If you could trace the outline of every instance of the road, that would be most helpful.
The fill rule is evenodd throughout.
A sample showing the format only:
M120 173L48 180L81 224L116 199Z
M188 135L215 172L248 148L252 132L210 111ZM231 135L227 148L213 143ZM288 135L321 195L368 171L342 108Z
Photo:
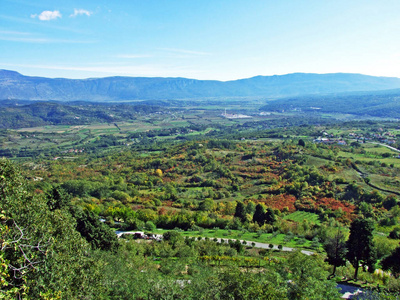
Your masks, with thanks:
M271 249L269 246L271 244L264 243L254 242L256 248ZM124 234L133 234L137 232L135 231L116 231L117 236L120 237ZM296 248L284 247L282 247L281 251L291 251L296 250ZM308 255L312 255L315 253L314 252L306 250L301 250L302 253ZM221 242L221 240L222 240L227 243L228 243L229 239L226 239L218 238L218 241ZM246 241L246 245L252 245L253 241ZM274 245L272 249L276 250L280 250L279 249L277 245ZM244 240L240 240L240 241L242 244ZM231 240L236 241L235 239L231 239Z
M270 249L269 244L264 243L254 242L256 248ZM281 251L291 251L296 250L296 248L284 247L282 247ZM308 255L313 255L314 253L314 252L306 250L301 250L302 253ZM218 242L222 240L227 243L229 239L224 239L218 238ZM253 241L246 241L247 245L252 245ZM273 249L278 250L279 250L278 246L276 245L274 245ZM240 241L242 244L244 240L240 240ZM233 241L235 241L234 239Z

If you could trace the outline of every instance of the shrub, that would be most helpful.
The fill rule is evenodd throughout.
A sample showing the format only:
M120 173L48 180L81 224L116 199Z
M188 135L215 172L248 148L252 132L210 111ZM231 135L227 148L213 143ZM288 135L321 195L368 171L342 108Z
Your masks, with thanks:
M389 234L389 238L394 239L400 239L400 227L397 227L393 229Z

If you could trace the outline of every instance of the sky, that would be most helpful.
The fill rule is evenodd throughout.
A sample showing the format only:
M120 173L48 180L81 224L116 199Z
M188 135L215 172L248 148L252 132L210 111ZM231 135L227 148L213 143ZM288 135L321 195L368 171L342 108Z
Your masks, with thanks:
M226 81L262 75L279 75L298 72L309 73L357 73L379 76L400 77L400 0L337 0L333 1L309 0L124 0L113 1L97 0L63 0L0 0L0 69L14 70L29 76L76 78L119 76L160 77L180 77Z

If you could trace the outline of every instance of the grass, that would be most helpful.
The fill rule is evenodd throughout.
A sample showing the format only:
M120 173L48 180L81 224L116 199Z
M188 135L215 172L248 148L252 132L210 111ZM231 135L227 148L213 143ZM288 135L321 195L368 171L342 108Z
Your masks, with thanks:
M306 220L312 223L319 225L321 224L319 217L317 214L303 211L297 211L295 212L290 214L284 217L284 219L294 221L298 223L302 223L305 219Z

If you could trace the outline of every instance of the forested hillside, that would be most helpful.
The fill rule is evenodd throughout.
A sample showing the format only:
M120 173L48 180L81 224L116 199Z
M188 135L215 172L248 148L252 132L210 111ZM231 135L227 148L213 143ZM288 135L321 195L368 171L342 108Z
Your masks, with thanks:
M7 104L2 107L0 111L0 128L22 128L49 125L79 125L99 122L104 123L110 123L123 120L134 120L140 115L155 112L162 110L160 107L156 106L136 104L128 104L108 105L99 103L79 105L79 102L69 105L53 102L36 102L25 105L11 105Z

